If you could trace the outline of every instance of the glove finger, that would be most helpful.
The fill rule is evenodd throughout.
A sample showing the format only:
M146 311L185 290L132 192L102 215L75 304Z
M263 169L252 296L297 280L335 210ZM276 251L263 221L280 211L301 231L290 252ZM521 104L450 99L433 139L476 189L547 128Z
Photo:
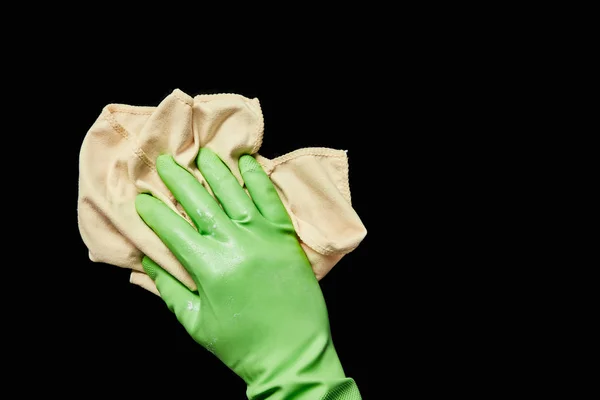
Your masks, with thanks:
M197 165L200 171L209 184L211 189L222 206L226 214L234 221L246 221L259 214L257 209L248 195L229 169L216 154L207 148L201 148L197 157Z
M156 162L157 171L165 184L184 209L201 234L206 235L213 234L226 225L231 223L231 221L217 202L194 176L182 167L178 165L172 157L167 155L160 155Z
M201 235L183 218L158 199L146 194L140 194L136 196L135 205L137 212L145 223L149 226L176 257L186 269L197 281L201 279L203 272L202 256L206 254L212 254L213 250L210 240L206 237Z
M200 309L200 300L199 296L190 290L152 260L144 255L142 262L143 269L155 283L161 297L165 302L168 307L175 315L178 320L190 334L195 333L199 321Z
M256 160L251 155L245 155L239 158L239 167L245 184L259 212L268 220L277 224L285 225L288 227L293 227L291 220L277 192L273 183Z

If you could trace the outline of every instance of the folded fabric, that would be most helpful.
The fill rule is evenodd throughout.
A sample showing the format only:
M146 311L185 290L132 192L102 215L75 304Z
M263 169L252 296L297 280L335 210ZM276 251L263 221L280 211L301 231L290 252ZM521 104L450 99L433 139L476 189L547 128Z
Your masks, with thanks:
M190 219L158 176L154 163L159 154L169 154L210 190L194 162L200 147L207 147L217 153L243 186L237 163L242 154L252 154L271 178L292 220L300 241L310 261L317 279L323 278L343 256L356 248L366 235L366 229L352 206L348 178L348 159L345 151L323 148L303 148L273 159L268 159L257 154L262 143L264 123L259 101L235 94L200 95L192 97L176 89L156 107L149 107L112 104L106 106L88 132L82 144L79 162L78 224L81 236L89 251L91 261L132 269L129 281L159 295L155 285L143 271L141 261L144 253L192 290L197 290L192 278L169 250L141 219L135 210L134 199L138 193L149 193L163 201L191 224Z

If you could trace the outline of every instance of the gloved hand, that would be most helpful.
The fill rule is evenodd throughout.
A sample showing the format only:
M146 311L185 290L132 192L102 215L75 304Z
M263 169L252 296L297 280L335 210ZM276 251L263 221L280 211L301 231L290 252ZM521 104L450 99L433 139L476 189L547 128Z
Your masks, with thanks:
M139 194L135 203L138 214L160 238L189 272L198 287L198 292L192 292L149 258L143 258L144 269L153 280L167 305L187 331L196 341L214 354L246 382L248 399L332 399L356 400L361 398L353 379L346 378L331 339L327 310L320 287L309 262L298 241L291 221L271 181L254 158L248 155L240 157L239 166L249 196L217 155L208 149L201 149L197 158L198 167L210 186L218 202L209 193L191 174L165 154L156 160L158 174L192 220L197 230L158 199L146 194Z

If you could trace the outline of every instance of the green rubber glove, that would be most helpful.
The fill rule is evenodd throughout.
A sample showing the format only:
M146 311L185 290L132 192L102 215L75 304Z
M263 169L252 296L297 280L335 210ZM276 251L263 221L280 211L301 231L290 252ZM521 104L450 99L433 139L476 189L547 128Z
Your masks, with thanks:
M197 230L158 199L146 194L139 194L135 203L138 214L161 239L190 273L198 287L198 292L192 292L149 258L143 258L144 269L153 280L167 305L187 331L196 341L214 354L246 382L248 399L332 399L356 400L361 398L353 380L346 377L332 342L325 301L310 264L298 241L291 221L271 181L254 158L248 155L240 157L239 166L249 196L217 155L208 149L201 149L197 158L198 167L210 186L218 202L209 193L190 173L181 167L169 156L160 156L155 163L161 178L191 219Z

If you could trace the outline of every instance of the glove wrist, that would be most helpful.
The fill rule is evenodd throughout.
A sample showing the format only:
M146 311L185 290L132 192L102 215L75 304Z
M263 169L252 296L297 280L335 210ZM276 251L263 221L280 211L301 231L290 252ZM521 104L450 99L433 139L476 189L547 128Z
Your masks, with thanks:
M297 399L320 399L332 389L347 379L336 351L328 334L321 337L313 338L310 343L298 347L279 362L273 363L271 358L263 367L259 374L252 379L245 379L247 386L247 397L251 400L266 399L270 400Z

